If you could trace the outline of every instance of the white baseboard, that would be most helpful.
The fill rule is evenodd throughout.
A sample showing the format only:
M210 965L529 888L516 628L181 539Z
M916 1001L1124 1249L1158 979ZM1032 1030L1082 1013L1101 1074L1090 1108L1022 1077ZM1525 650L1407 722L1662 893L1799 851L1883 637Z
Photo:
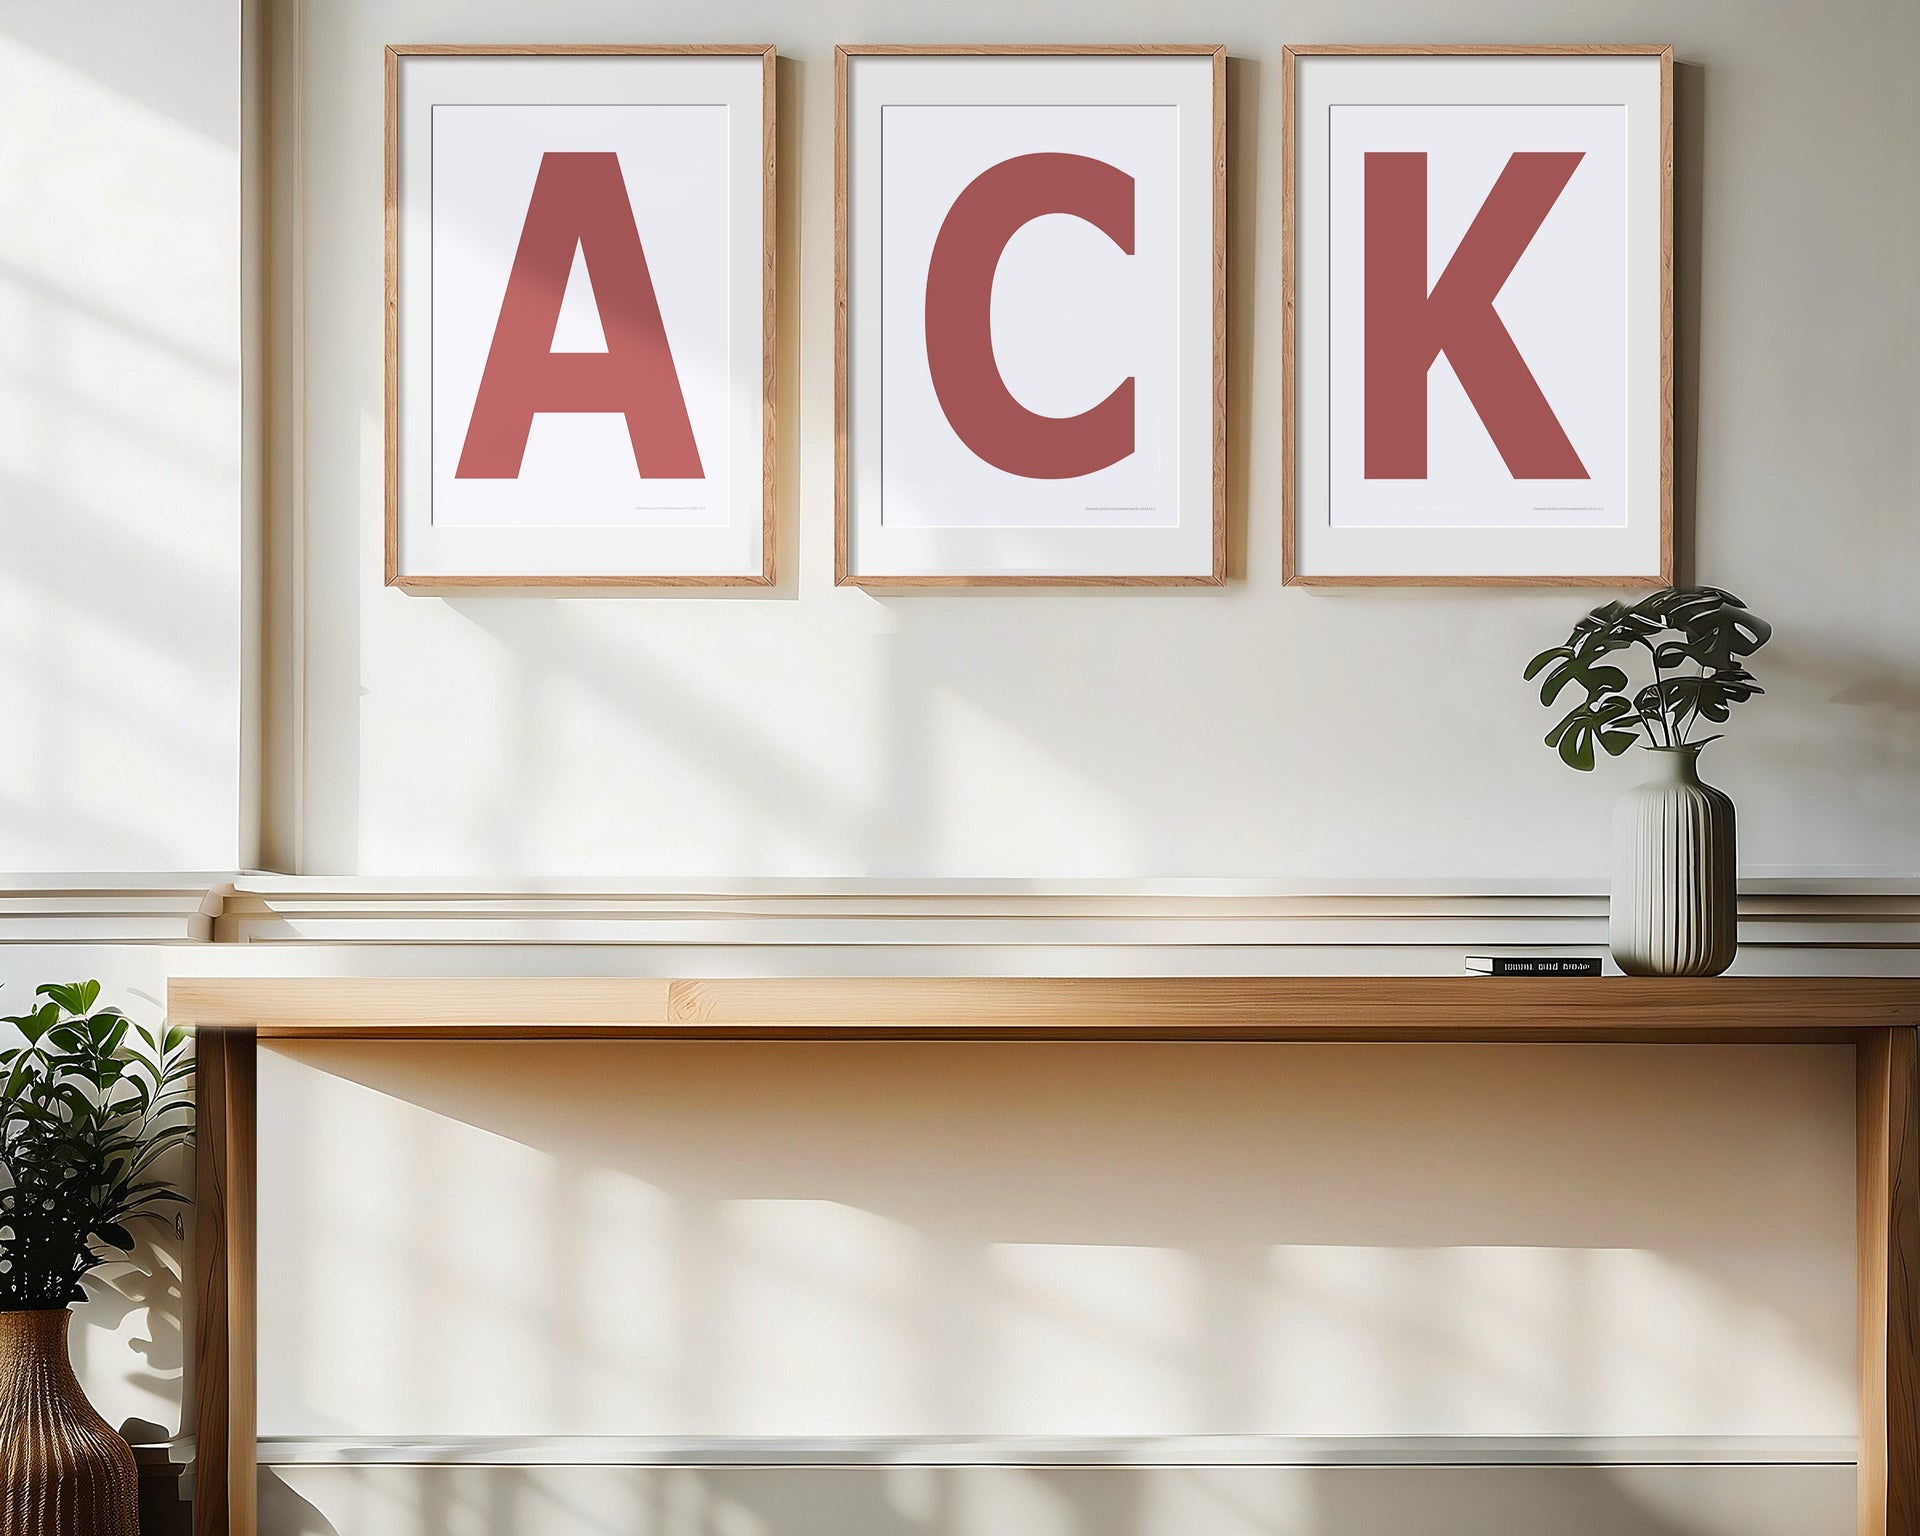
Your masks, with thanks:
M1852 1437L1402 1436L1346 1437L1252 1436L916 1438L912 1437L713 1439L650 1437L262 1437L257 1446L261 1466L366 1465L439 1466L881 1467L886 1466L1157 1467L1241 1466L1314 1467L1852 1465L1858 1453Z

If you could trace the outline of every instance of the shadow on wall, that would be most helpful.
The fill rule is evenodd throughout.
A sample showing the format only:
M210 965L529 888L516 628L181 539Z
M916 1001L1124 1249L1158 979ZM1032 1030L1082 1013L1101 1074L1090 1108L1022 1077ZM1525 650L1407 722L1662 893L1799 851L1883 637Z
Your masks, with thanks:
M1851 1064L1845 1049L1186 1046L715 1043L394 1044L281 1047L261 1055L261 1181L280 1193L259 1223L261 1432L272 1435L1050 1436L1554 1434L1845 1436L1853 1425Z
M1850 1468L1145 1469L1123 1470L996 1468L783 1469L429 1468L294 1469L262 1475L261 1536L1541 1536L1841 1536L1852 1529Z
M182 1396L189 1388L184 1332L187 1207L164 1206L157 1219L140 1218L128 1225L137 1245L120 1260L103 1265L84 1280L85 1300L75 1306L70 1346L75 1368L96 1406L136 1446L166 1445L182 1422ZM165 1017L162 999L138 985L123 987L108 975L108 992L146 1031L158 1028ZM179 1191L192 1192L194 1155L190 1145L169 1150L146 1173ZM0 998L15 997L15 1002L0 1012L14 1012L47 972L22 964L8 968Z
M173 1400L179 1395L184 1369L183 1283L179 1242L170 1226L142 1220L136 1230L138 1242L127 1263L107 1266L86 1279L87 1300L78 1316L81 1326L117 1335L136 1314L146 1333L129 1339L128 1346L144 1363L144 1368L127 1370L122 1377L128 1384L151 1393L157 1401ZM122 1426L122 1433L134 1444L164 1443L172 1432L132 1418ZM187 1187L188 1173L178 1156L169 1156L166 1166L155 1173L177 1187Z
M1844 1049L1126 1046L627 1042L518 1044L310 1043L261 1053L261 1180L280 1194L260 1215L261 1430L269 1436L1408 1433L1845 1434L1851 1421L1851 1063ZM332 1466L275 1469L262 1477L262 1536L1540 1536L1844 1536L1854 1519L1850 1466L1413 1469L692 1469Z

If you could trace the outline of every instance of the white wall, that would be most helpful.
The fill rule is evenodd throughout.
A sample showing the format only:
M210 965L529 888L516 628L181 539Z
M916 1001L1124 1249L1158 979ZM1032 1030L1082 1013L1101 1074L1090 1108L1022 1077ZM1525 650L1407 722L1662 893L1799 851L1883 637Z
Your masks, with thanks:
M1631 760L1582 779L1539 743L1550 722L1518 672L1596 598L1579 592L1284 592L1280 585L1279 47L1287 40L1672 40L1679 67L1680 498L1684 573L1737 590L1780 626L1758 669L1769 689L1706 760L1739 801L1748 874L1920 873L1920 722L1915 431L1920 345L1911 256L1920 228L1920 96L1909 87L1920 14L1907 0L1755 5L1749 0L1298 1L1280 8L1218 0L1070 0L903 6L853 0L629 5L620 0L332 0L304 8L305 534L304 821L285 837L310 872L389 874L1240 876L1265 878L1597 876L1605 871L1606 805L1636 772ZM381 45L395 41L520 40L753 40L782 49L782 588L771 596L415 599L381 588ZM831 587L832 43L886 40L1162 40L1177 36L1231 47L1232 479L1235 580L1225 590L871 594Z
M0 867L11 870L224 869L251 860L251 833L243 824L243 692L249 644L243 632L239 6L232 0L13 1L0 18L0 360L0 826Z
M1845 1047L927 1043L283 1043L260 1057L259 1416L263 1436L653 1436L679 1438L1398 1436L1841 1437L1855 1434L1853 1053Z

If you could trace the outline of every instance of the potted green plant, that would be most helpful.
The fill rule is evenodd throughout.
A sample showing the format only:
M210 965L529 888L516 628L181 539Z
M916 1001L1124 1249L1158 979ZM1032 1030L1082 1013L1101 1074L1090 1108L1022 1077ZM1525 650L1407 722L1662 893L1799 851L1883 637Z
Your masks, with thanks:
M98 1007L99 982L41 985L31 1012L5 1019L0 1036L0 1536L138 1536L138 1485L132 1452L88 1403L72 1371L68 1349L69 1306L84 1299L83 1278L135 1248L132 1224L186 1199L158 1175L164 1155L191 1138L191 1059L183 1031L169 1029L151 1038L115 1007Z
M1570 767L1589 772L1597 762L1596 749L1614 757L1638 744L1653 756L1652 777L1620 797L1614 814L1610 949L1624 972L1642 975L1717 975L1731 966L1737 947L1735 812L1731 798L1698 778L1697 754L1719 735L1700 733L1729 719L1733 707L1763 692L1744 663L1771 637L1771 627L1735 596L1716 587L1667 588L1629 605L1615 600L1595 609L1576 625L1566 643L1538 654L1526 665L1525 678L1540 680L1540 701L1553 707L1571 692L1578 700L1544 738ZM1620 662L1633 662L1639 677L1632 676Z

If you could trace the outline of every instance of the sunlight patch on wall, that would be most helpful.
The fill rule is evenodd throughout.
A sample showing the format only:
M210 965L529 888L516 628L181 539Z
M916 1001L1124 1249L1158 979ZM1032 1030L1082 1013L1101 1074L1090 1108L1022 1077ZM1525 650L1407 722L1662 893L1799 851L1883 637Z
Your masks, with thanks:
M12 868L220 868L235 862L239 796L239 174L236 150L0 32L0 134L11 148L0 164L0 318L0 485L7 558L0 572L0 709L15 727L0 744L0 862Z

